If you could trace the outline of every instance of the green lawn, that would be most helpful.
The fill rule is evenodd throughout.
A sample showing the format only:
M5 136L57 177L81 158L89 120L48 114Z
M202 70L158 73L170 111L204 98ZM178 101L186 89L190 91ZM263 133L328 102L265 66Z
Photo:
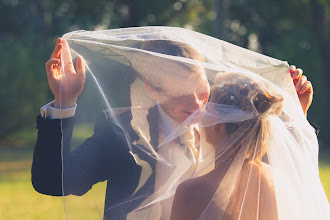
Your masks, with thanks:
M30 180L31 176L30 172L32 155L33 154L32 149L0 149L0 219L10 220L25 219L23 220L50 219L65 219L63 203L63 197L56 197L46 196L38 193L34 190ZM65 198L68 219L100 219L103 217L95 217L103 214L103 210L105 190L105 183L101 183L93 187L91 191L83 197L71 196Z
M25 220L48 219L65 219L63 205L63 197L54 197L42 195L36 192L33 188L30 179L30 173L32 154L33 153L31 148L15 149L0 149L0 219L11 220L23 219ZM68 219L101 219L103 211L103 206L105 191L105 183L101 183L93 187L93 189L86 196L82 197L71 196L65 198ZM323 185L329 199L330 197L330 154L321 154L320 159L320 175Z
M321 153L320 155L319 164L320 170L319 168L320 177L322 184L327 195L329 201L330 195L330 152L326 152L328 153Z

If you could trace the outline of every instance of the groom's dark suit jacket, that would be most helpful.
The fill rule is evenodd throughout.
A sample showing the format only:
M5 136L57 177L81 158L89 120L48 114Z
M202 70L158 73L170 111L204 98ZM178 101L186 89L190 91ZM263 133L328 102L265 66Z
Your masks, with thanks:
M32 168L32 183L36 191L45 194L54 196L69 195L82 195L90 190L94 184L108 180L105 203L105 210L104 219L126 219L127 213L137 207L154 188L149 188L154 185L156 160L151 160L149 156L143 152L134 152L140 159L148 162L153 171L145 185L150 186L141 189L134 195L141 198L127 204L124 204L113 209L112 207L122 202L127 201L136 189L139 183L142 167L137 165L130 151L125 134L119 126L115 124L109 116L109 112L103 110L100 115L96 119L93 136L88 139L80 146L70 153L70 144L73 127L73 118L67 118L62 120L56 119L47 119L43 118L39 115L37 119L38 137L34 152ZM157 146L158 142L159 114L157 107L154 107L149 110L147 117L149 124L149 129L155 135L151 136L150 146ZM132 117L131 112L128 111L116 117L122 124L128 134L131 143L140 138L131 127L130 124ZM62 169L61 144L62 140L61 123L63 131L63 163L64 169L63 177L64 194L62 188Z
M155 170L156 160L152 160L146 153L134 151L138 154L140 159L148 162L153 171L145 185L150 187L141 188L134 196L141 198L132 202L113 207L129 199L136 189L139 183L142 167L137 165L133 157L129 152L130 151L125 134L119 126L115 124L109 116L109 112L103 110L100 115L96 119L93 136L88 139L80 146L70 153L70 144L73 127L74 118L67 118L62 120L56 119L44 119L39 115L37 119L38 137L34 152L32 168L32 182L35 190L41 193L54 196L69 195L82 195L90 190L94 184L107 180L107 188L105 202L105 208L104 219L126 219L127 214L135 208L152 192L155 179ZM150 133L156 134L151 136L150 144L153 146L158 146L159 114L157 107L149 108L147 117ZM140 138L131 127L132 114L128 111L117 116L117 118L128 134L131 143ZM62 168L61 145L62 139L61 122L63 131L64 185L64 194L62 188ZM319 127L311 123L318 134Z

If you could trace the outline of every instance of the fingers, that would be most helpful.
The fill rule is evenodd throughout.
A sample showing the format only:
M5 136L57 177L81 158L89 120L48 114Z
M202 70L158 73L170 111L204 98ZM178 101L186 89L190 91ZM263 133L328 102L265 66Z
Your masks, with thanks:
M290 72L291 77L293 80L294 85L297 92L299 93L299 92L307 81L307 77L304 75L303 74L303 70L299 68L295 69L297 68L293 65L291 65L288 69L289 74ZM307 84L305 88L308 89Z
M289 71L292 79L298 79L296 80L300 79L301 75L302 77L303 71L303 70L299 68L297 70L296 67L292 65L292 66L289 67Z
M309 93L313 93L313 90L312 85L310 81L306 81L302 86L300 90L296 92L298 92L298 94L304 94L305 92Z
M295 88L297 92L301 90L302 86L307 82L307 78L304 74L303 76L301 76L295 85Z
M62 57L63 58L64 66L69 65L71 65L72 66L72 70L73 69L72 59L69 46L66 40L64 39L62 40L63 44Z
M85 74L85 67L83 61L84 60L80 57L77 58L76 66L77 74L80 75L84 76Z
M292 74L296 69L297 68L293 65L291 65L287 70L288 74L289 72L292 78Z
M288 69L288 72L295 71L296 67L297 66L291 65L290 66Z
M62 40L61 38L58 38L56 43L55 46L55 47L52 53L51 58L61 59L60 58L60 53L63 47Z
M57 80L61 78L60 67L60 59L51 58L51 59L46 62L45 64L47 75L48 80L54 79L58 79Z
M60 64L60 59L53 58L49 59L45 64L46 70L47 73L51 73L52 69L53 71L54 66Z

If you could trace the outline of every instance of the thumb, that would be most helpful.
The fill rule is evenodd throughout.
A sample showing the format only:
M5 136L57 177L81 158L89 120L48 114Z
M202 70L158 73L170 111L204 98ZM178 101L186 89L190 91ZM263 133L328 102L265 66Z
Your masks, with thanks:
M84 77L85 73L85 68L84 63L82 57L78 57L77 59L76 66L77 74L82 76L83 75Z

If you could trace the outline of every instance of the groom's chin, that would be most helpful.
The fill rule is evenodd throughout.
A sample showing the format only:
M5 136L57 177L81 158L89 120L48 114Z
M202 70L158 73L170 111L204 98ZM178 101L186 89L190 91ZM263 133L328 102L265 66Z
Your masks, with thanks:
M181 124L183 122L192 114L190 113L188 113L182 112L176 119L177 122Z

